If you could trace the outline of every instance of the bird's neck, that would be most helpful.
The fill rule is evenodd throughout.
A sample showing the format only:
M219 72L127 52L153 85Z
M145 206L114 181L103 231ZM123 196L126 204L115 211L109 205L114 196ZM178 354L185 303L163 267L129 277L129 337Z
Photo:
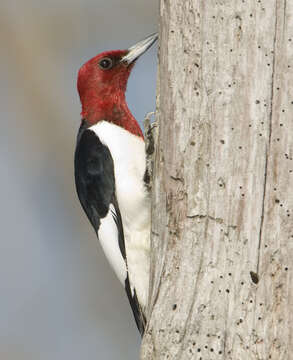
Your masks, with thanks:
M116 125L120 126L131 133L142 138L143 140L143 135L140 127L137 121L132 114L129 109L127 105L124 93L114 93L104 97L103 98L96 96L93 93L83 99L82 104L82 111L81 115L86 121L89 125L93 125L103 120L107 121Z

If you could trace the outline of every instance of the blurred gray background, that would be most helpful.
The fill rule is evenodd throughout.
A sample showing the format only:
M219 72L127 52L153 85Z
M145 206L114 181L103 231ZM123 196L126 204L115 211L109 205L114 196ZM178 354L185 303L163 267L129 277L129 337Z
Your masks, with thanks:
M0 177L1 195L0 220L0 360L23 360L138 359L140 339L124 291L105 260L94 233L81 209L75 193L73 174L73 157L76 135L80 120L80 106L76 88L76 77L79 67L86 61L101 51L128 47L157 30L157 0L151 0L95 0L53 0L49 1L31 0L2 0L0 4L0 38L1 44L0 71L1 91L0 98L1 110L0 153L1 168ZM127 96L129 105L136 118L142 120L145 114L155 109L156 48L152 48L137 64L130 79Z

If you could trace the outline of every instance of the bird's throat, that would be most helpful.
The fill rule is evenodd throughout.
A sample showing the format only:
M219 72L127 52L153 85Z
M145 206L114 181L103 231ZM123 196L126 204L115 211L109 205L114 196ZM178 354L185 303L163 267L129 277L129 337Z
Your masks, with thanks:
M119 126L130 132L135 135L141 137L143 140L143 135L140 127L137 121L132 114L129 109L126 102L125 97L112 96L105 99L96 99L95 100L93 96L89 96L89 101L84 101L82 105L82 111L81 115L84 120L90 125L94 125L100 121L104 120Z

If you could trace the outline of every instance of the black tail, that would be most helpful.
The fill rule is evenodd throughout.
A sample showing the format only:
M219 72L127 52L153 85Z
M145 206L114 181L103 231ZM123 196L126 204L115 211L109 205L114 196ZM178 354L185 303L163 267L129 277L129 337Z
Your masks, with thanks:
M146 319L144 314L141 308L137 298L136 292L132 293L129 281L128 273L125 282L125 287L126 291L133 313L137 327L141 335L141 337L143 337L145 329L146 321Z

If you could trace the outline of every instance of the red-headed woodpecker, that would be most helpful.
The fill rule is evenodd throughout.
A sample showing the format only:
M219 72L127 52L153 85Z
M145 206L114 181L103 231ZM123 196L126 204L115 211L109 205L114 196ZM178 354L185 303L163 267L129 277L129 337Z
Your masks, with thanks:
M149 282L150 224L150 200L143 180L145 172L145 151L143 135L138 123L131 113L126 103L125 94L128 79L135 62L157 39L156 33L126 50L107 51L96 56L84 64L79 71L77 85L82 107L81 116L82 120L77 139L75 154L75 179L78 196L84 210L95 231L107 258L119 279L125 287L139 331L143 335L145 324L144 312L147 304Z

